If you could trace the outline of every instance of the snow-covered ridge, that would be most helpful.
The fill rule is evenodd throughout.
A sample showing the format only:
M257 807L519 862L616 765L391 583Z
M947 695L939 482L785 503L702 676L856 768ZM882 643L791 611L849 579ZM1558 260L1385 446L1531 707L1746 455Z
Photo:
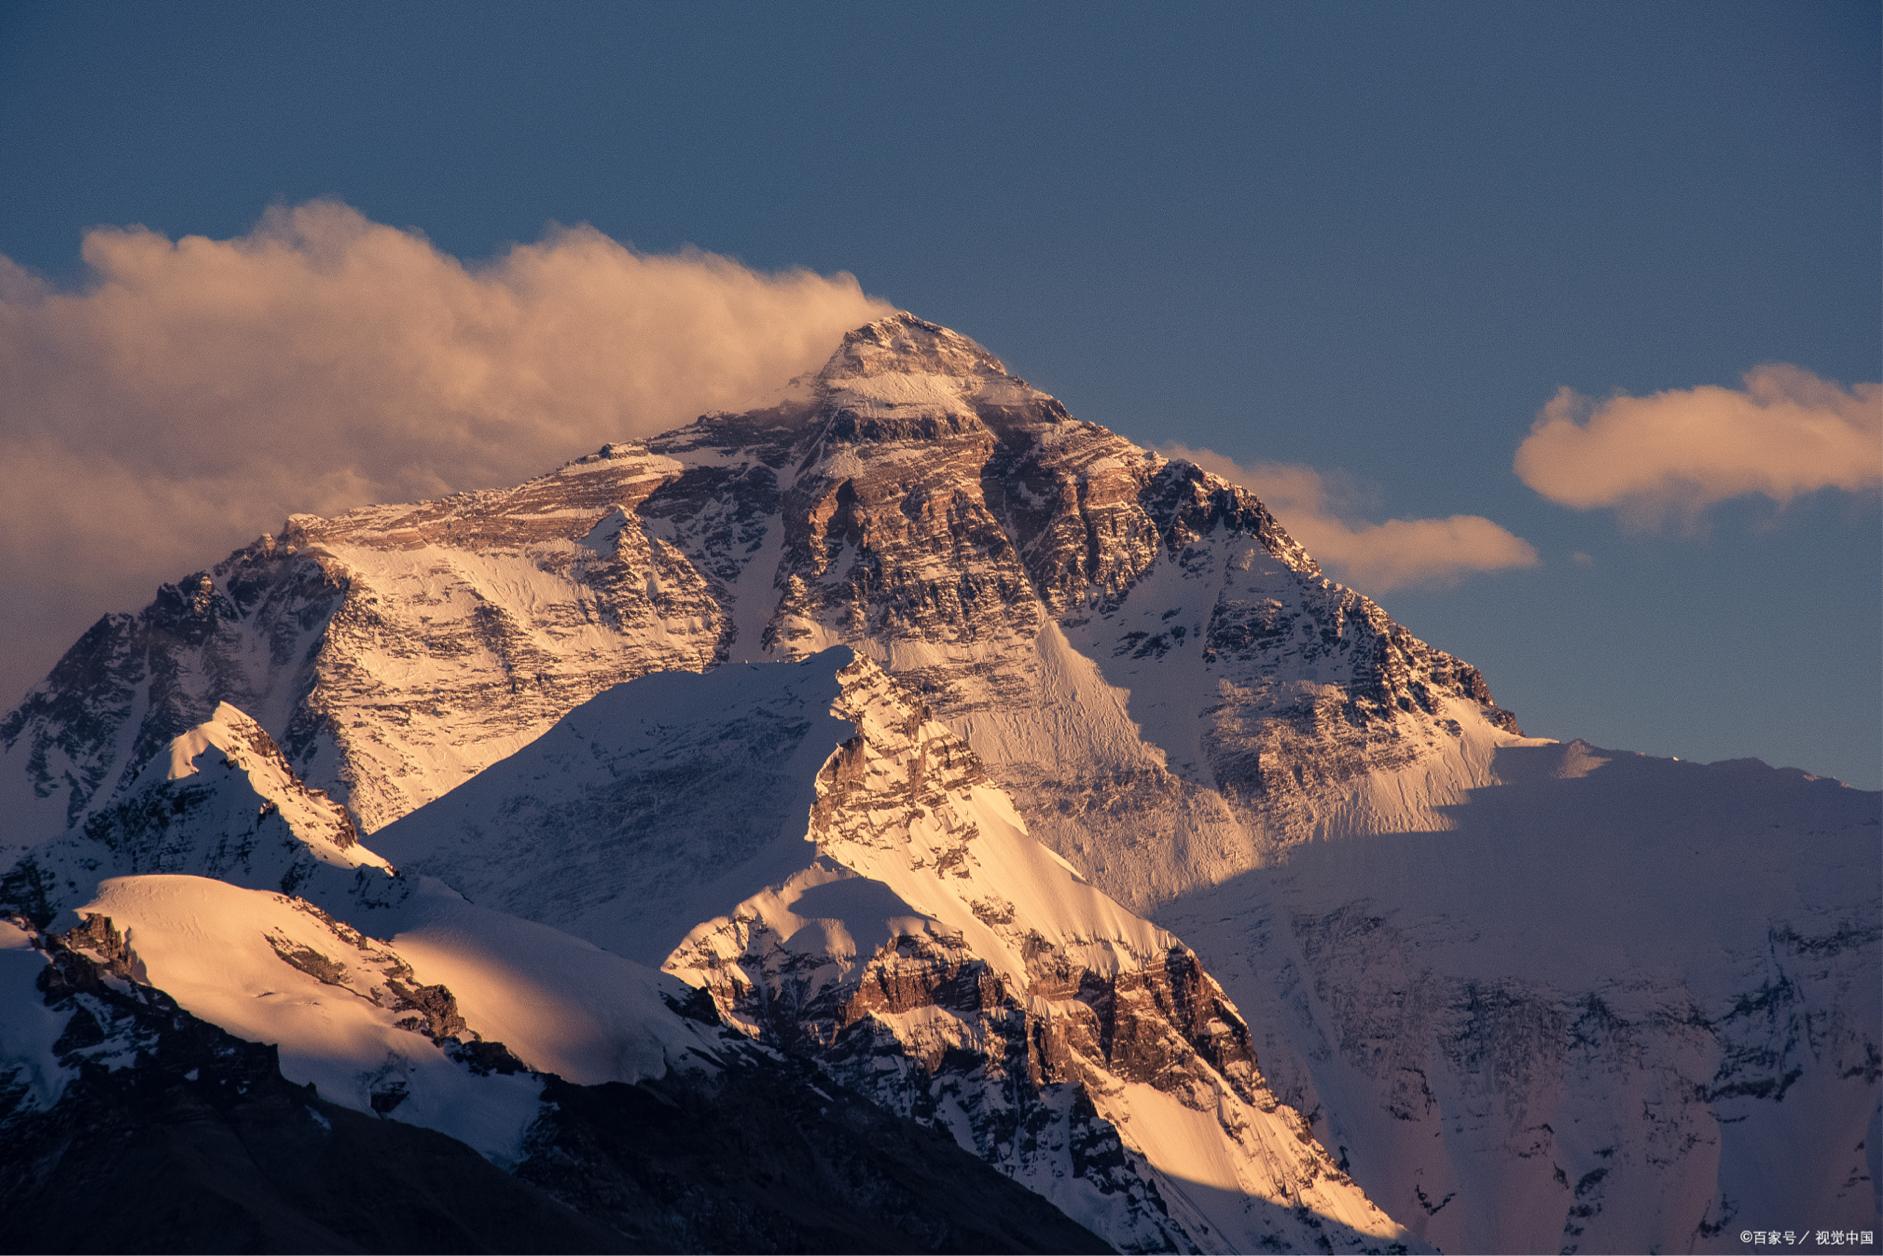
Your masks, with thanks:
M292 892L347 891L363 873L381 881L392 872L386 860L361 843L357 826L343 807L319 790L304 786L267 732L232 704L221 702L208 721L178 735L151 757L110 805L91 812L82 823L55 840L28 851L13 868L0 872L0 905L43 922L103 880L114 875L176 873L213 877L238 885Z
M1277 1104L1247 1048L1247 1026L1186 946L1108 897L1036 841L969 749L872 661L840 646L795 665L725 666L703 676L653 676L598 696L521 752L377 835L400 864L461 883L478 901L581 933L710 991L724 1017L762 1041L810 1058L892 1110L932 1124L1118 1245L1223 1250L1300 1246L1322 1233L1341 1248L1381 1247L1400 1233L1313 1141L1301 1116ZM718 787L743 800L774 799L745 825L729 828Z
M439 1129L503 1164L521 1158L524 1135L539 1115L541 1080L526 1073L480 1070L471 1059L455 1057L443 1040L476 1041L434 987L426 987L395 953L295 899L192 875L110 878L73 915L80 920L99 918L122 935L144 981L166 993L187 1011L246 1040L277 1045L283 1077L315 1087L330 1102Z

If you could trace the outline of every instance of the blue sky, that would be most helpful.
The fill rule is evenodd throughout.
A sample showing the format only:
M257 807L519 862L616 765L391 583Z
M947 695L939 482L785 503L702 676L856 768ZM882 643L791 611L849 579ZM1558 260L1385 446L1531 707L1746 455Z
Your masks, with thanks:
M975 336L1078 413L1145 442L1207 448L1242 463L1295 463L1344 476L1368 519L1483 515L1535 546L1539 565L1387 590L1381 600L1420 634L1478 663L1529 731L1702 760L1751 755L1876 787L1883 777L1883 529L1874 492L1737 497L1655 524L1548 501L1512 472L1514 452L1559 387L1594 398L1737 383L1755 365L1783 361L1845 385L1880 378L1880 9L1872 4L1107 6L451 6L153 6L14 3L0 13L0 252L60 285L84 282L78 243L89 226L142 224L167 235L241 236L269 206L332 197L466 259L488 257L557 223L585 223L645 251L697 246L761 267L853 272L865 290Z

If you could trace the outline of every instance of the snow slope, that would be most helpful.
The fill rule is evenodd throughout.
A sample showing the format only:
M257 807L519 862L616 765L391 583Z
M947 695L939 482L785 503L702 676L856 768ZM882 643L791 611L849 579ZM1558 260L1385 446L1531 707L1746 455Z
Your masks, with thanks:
M1500 749L1492 782L1448 810L1448 829L1331 842L1298 851L1285 863L1176 901L1160 915L1208 956L1256 1029L1258 1050L1284 1099L1317 1114L1316 1131L1381 1203L1442 1250L1627 1251L1652 1234L1683 1250L1722 1250L1763 1216L1814 1215L1813 1228L1878 1228L1879 1031L1883 1029L1883 919L1877 900L1883 853L1876 795L1753 763L1707 766L1556 743Z
M280 1043L289 1079L315 1082L330 1101L356 1107L373 1086L403 1086L408 1075L424 1078L432 1101L401 1108L408 1119L462 1138L466 1131L439 1120L468 1098L434 1049L383 1009L416 999L449 1008L430 1036L499 1043L526 1067L582 1084L661 1078L673 1069L709 1069L739 1042L722 1028L680 1013L694 993L678 981L565 933L471 904L440 882L396 876L387 861L363 844L343 807L298 780L260 727L225 702L210 721L175 738L134 775L132 788L59 840L30 851L0 879L0 908L61 931L82 916L110 917L129 933L140 980L164 991L201 1019L251 1041ZM281 1016L257 1000L283 981L304 986L308 979L351 992L362 1002L285 999ZM37 1041L45 1009L21 978L18 1030ZM31 1042L8 1042L5 1055L45 1073ZM304 952L327 957L306 973L276 971ZM486 1130L471 1143L488 1154L511 1146ZM310 1006L335 1026L326 1035L296 1010ZM329 960L368 981L330 980ZM23 943L18 956L40 955ZM354 1045L333 1049L336 1036Z
M466 1025L485 1040L499 1042L528 1067L583 1085L661 1078L674 1071L712 1071L726 1056L743 1054L739 1041L722 1027L684 1011L697 994L678 981L569 933L472 903L442 884L422 880L415 891L388 908L365 907L351 918L386 935L388 944L424 979L451 989Z

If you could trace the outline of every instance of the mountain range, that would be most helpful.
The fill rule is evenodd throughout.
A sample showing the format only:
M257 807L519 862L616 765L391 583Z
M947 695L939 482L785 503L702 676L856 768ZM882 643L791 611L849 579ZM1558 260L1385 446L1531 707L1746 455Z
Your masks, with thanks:
M1700 766L1525 735L1480 674L1327 576L1252 492L1080 420L957 333L900 313L856 330L776 405L605 448L516 487L304 517L92 627L0 725L0 1213L34 1218L25 1246L599 1249L1733 1251L1742 1226L1876 1227L1883 1170L1883 796L1750 761ZM129 1214L87 1216L76 1182L132 1175L142 1184Z

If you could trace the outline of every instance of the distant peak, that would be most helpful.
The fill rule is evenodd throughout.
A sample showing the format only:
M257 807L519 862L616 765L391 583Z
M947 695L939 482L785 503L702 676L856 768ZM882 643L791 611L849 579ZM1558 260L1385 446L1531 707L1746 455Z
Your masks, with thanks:
M146 763L124 798L133 815L153 798L164 800L158 810L166 825L194 826L195 836L207 841L248 832L261 819L278 814L295 849L308 846L320 860L350 869L361 864L386 868L385 861L359 844L359 831L341 804L301 780L268 732L251 716L226 700L218 702L208 719L174 737ZM142 870L181 870L202 875L202 869L187 863L172 868L154 864ZM193 808L175 801L185 789L199 794ZM220 797L223 810L204 810L203 797Z

